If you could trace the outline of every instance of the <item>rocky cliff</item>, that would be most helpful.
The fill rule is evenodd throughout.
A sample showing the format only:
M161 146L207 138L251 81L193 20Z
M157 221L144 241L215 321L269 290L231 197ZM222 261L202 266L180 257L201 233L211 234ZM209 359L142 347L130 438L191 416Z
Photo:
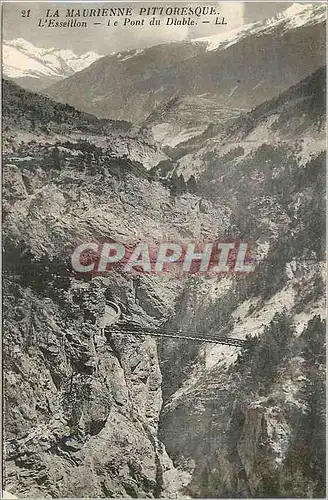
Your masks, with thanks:
M6 489L21 497L203 497L324 496L324 349L323 241L324 229L324 92L317 74L311 84L303 83L286 95L225 126L201 136L199 151L188 152L195 182L188 185L188 160L179 152L170 160L146 128L133 127L125 122L100 120L4 82L4 318ZM217 277L158 275L127 276L114 270L109 276L77 278L70 271L70 251L80 242L111 240L132 244L140 240L186 242L218 239L252 240L256 269L253 275ZM159 340L142 334L143 327L229 336L246 340L245 348L165 339ZM121 306L125 323L139 325L141 334L101 333L100 324L107 298ZM297 132L285 142L281 108L288 105ZM311 118L300 111L300 102L318 104ZM275 133L276 142L267 140Z
M6 489L22 496L113 496L152 497L177 495L185 480L178 474L157 435L159 416L162 404L161 378L156 343L153 338L115 335L105 337L101 335L99 326L108 294L120 304L128 320L144 326L157 326L173 313L177 290L183 286L177 279L142 277L137 283L116 273L107 278L82 281L69 277L69 250L81 241L106 237L131 244L142 236L158 241L170 234L175 240L192 238L195 232L195 219L205 226L208 236L215 234L216 228L228 220L226 211L208 202L201 214L189 217L198 198L188 193L179 203L163 185L149 180L145 165L163 154L140 134L135 142L120 123L103 124L30 94L5 81L5 138L4 173L5 215L5 330L6 396L5 400L7 456L6 469ZM67 140L71 114L84 121L82 132L78 131ZM126 142L130 148L120 157L116 148L123 148ZM46 115L46 131L36 109ZM64 142L61 135L63 127L67 128ZM135 154L143 161L135 162ZM17 111L25 106L21 116Z

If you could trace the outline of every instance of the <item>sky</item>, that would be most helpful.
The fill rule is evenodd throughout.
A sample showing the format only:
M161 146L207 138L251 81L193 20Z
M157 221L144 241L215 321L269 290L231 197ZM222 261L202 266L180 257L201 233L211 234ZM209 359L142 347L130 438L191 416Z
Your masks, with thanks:
M134 48L140 48L165 42L203 37L236 27L246 23L263 19L269 17L286 8L293 3L264 1L258 2L182 2L162 2L158 1L137 3L112 2L75 3L69 2L26 2L22 3L9 1L3 3L3 40L10 40L20 37L32 43L37 47L50 48L70 49L79 54L91 51L104 55ZM38 27L39 19L44 19L47 8L53 11L59 8L61 16L60 21L67 21L64 16L67 8L87 8L120 7L123 6L131 6L135 9L141 6L214 6L219 9L220 15L225 17L227 26L216 26L213 16L210 24L197 23L197 26L189 27L178 26L134 27L106 27L107 18L101 25L93 25L93 21L88 20L88 28L66 28ZM22 11L30 9L29 17L22 17Z

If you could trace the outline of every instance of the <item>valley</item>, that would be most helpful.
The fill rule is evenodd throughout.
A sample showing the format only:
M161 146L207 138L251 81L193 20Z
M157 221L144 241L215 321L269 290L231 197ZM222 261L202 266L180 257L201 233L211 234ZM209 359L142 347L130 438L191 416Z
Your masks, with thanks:
M5 464L5 489L19 498L97 497L102 498L325 498L325 250L326 80L323 5L297 6L265 22L258 22L222 39L178 42L108 55L36 94L7 79L3 80L3 325ZM102 247L106 241L133 248L139 244L226 242L251 243L255 272L216 275L182 272L155 272L123 273L119 266L108 273L77 276L72 268L71 251L87 241ZM116 313L114 327L103 327L109 304ZM227 342L209 342L218 336Z

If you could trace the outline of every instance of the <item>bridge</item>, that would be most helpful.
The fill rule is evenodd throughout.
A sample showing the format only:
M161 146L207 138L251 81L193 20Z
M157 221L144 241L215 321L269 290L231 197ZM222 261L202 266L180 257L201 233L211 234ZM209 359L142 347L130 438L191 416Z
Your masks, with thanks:
M237 347L241 347L245 344L245 340L220 336L210 335L204 332L196 332L176 330L171 329L168 331L160 328L156 329L147 328L137 324L122 322L119 321L121 316L121 308L115 303L110 301L106 301L104 316L101 319L100 326L102 331L108 333L112 333L124 335L149 336L199 342L213 343Z
M121 325L116 323L105 328L105 332L125 335L129 335L144 336L142 335L157 337L174 339L179 340L185 340L197 342L215 343L217 344L228 345L236 347L242 347L246 341L241 339L218 336L210 336L202 332L184 332L180 330L172 330L168 331L159 329L152 329L142 328L138 326L135 327L124 324Z

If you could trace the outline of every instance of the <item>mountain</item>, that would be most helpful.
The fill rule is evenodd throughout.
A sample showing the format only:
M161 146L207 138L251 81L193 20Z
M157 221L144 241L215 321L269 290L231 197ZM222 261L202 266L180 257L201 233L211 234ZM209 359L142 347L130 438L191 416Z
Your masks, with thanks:
M213 96L205 94L194 96L177 96L170 99L157 106L142 124L151 129L155 140L159 142L162 146L172 148L188 140L200 135L206 131L211 123L223 123L241 114L246 109L235 108L224 106Z
M326 79L326 68L322 67L305 79L270 101L266 101L247 113L241 113L237 120L231 120L219 125L211 125L196 139L188 139L173 148L164 148L169 155L176 163L176 172L183 175L186 181L192 175L201 178L206 169L206 165L212 162L214 157L220 162L221 168L218 174L222 175L223 166L226 162L227 176L231 167L231 162L236 161L236 168L241 159L250 154L255 146L264 142L274 146L287 144L289 149L293 143L300 156L304 156L303 161L309 158L311 147L315 145L323 151L325 139L323 132L325 120L324 110L326 105L326 95L324 83ZM215 190L219 185L213 186L212 179L207 179L204 184ZM215 169L211 169L212 174L216 173ZM217 192L213 192L213 196L217 196ZM224 192L226 186L222 186Z
M141 122L147 119L149 115L166 106L173 99L191 97L200 98L205 97L216 101L216 106L232 108L250 108L277 95L307 76L325 63L325 49L326 31L325 26L326 6L322 4L312 5L295 5L276 17L223 34L220 39L211 37L189 42L168 44L143 50L105 56L80 73L52 86L47 89L47 95L61 102L66 102L78 108L99 116ZM164 115L160 123L166 124Z
M2 55L3 72L4 76L11 79L23 87L35 90L40 90L53 83L70 76L79 71L87 67L101 57L101 56L91 51L81 55L76 55L70 50L50 48L40 48L36 47L31 43L21 38L10 40L4 40L2 46Z
M229 347L205 345L200 349L187 341L181 343L161 341L159 345L160 366L163 376L163 406L160 423L159 435L178 470L188 471L191 479L184 491L193 498L253 498L325 495L324 465L325 445L318 445L324 434L324 359L325 297L323 285L326 276L325 249L326 68L320 69L270 101L220 127L212 128L197 141L191 140L176 147L182 156L172 166L171 177L193 178L194 190L201 196L231 209L228 233L219 228L219 239L250 241L259 258L257 271L246 279L227 278L214 282L190 282L184 289L178 302L178 313L167 322L167 330L209 331L213 335L227 329L231 338L248 338L249 350L239 353ZM307 433L305 429L311 420L317 431ZM165 177L169 174L158 166L157 173ZM188 144L195 150L185 155Z
M207 43L207 51L212 51L218 49L226 48L237 43L250 35L258 35L265 33L278 31L284 33L290 30L304 26L309 26L317 24L326 20L326 9L324 4L314 6L310 5L294 3L284 11L280 12L274 17L245 25L236 29L207 37L203 37L195 40Z
M24 143L36 142L46 144L51 142L61 141L66 142L67 136L74 142L87 140L95 146L104 148L119 157L125 157L135 162L140 162L145 168L150 169L167 158L157 143L155 143L149 130L131 124L127 122L99 119L93 116L76 110L70 106L57 103L45 97L23 89L11 81L3 80L3 114L6 122L5 133L3 139L7 148L15 150L20 140Z
M19 497L232 498L325 498L325 147L325 71L322 67L272 99L206 129L196 140L171 146L172 158L165 155L146 127L101 119L25 90L7 80L3 84L3 315L5 489ZM250 241L256 269L248 275L128 275L116 270L103 277L78 277L70 272L70 253L81 242L119 241L131 245L141 241L200 242L198 241ZM246 341L243 347L144 335L149 328L169 334L178 331L210 337L221 335ZM116 330L103 334L100 328L107 299L119 304L123 313ZM159 109L156 120L165 112L178 122L173 106ZM193 103L179 98L179 105L187 117ZM139 325L135 334L127 334L126 326ZM207 103L196 99L195 108ZM163 58L153 64L160 69Z
M166 87L161 84L161 80L175 68L179 68L185 60L192 59L205 52L206 44L199 42L175 42L139 50L133 50L106 56L93 64L89 71L85 69L79 77L66 79L60 86L53 85L45 91L47 95L61 102L67 102L79 109L85 110L100 117L113 117L118 119L129 116L128 121L141 122L146 118L152 108L166 98L171 98L179 92L179 88ZM71 97L67 96L71 91Z

